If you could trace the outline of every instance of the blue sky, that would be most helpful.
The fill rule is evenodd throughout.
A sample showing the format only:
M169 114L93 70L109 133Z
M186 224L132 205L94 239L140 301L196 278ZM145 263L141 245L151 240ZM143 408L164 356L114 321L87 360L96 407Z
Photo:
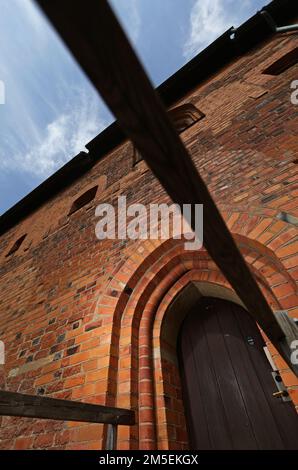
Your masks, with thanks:
M114 120L92 86L31 0L0 0L0 41L1 45L0 64L0 82L5 88L5 103L0 105L0 213L4 212L85 147L88 142ZM232 25L238 26L268 2L260 0L109 0L137 51L154 84L160 84Z

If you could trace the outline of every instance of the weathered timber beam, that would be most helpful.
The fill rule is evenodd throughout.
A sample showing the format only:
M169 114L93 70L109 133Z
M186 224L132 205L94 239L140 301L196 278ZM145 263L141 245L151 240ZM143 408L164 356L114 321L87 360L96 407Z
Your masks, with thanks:
M100 423L118 425L133 425L135 421L134 411L118 408L114 408L98 405L38 396L28 395L19 393L4 391L0 391L0 416L13 416L44 419L48 419L68 421L75 421L95 423Z
M293 365L290 360L291 351L284 334L256 281L248 268L204 182L198 172L181 140L172 125L164 107L152 86L143 68L106 0L91 0L87 2L80 1L64 0L62 6L60 0L36 0L40 5L70 50L118 120L119 124L141 153L146 162L174 202L181 205L185 203L204 205L204 244L213 259L255 319L282 355L291 368L298 374L298 367ZM194 230L194 218L192 216L192 226Z

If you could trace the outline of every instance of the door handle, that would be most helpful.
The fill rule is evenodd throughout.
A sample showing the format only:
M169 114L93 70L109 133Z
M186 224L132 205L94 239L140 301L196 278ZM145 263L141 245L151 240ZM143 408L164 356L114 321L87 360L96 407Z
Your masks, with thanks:
M289 396L288 395L288 392L284 390L280 390L282 391L275 392L272 394L274 398L285 397Z

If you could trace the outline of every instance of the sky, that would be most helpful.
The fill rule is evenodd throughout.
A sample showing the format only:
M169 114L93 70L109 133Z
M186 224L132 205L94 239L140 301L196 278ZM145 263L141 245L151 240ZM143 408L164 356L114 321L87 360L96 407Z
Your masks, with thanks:
M111 123L114 119L91 84L32 0L0 0L0 168L0 214L7 210L82 150L86 150L85 145ZM231 26L237 27L269 1L262 0L109 0L155 86L159 85Z

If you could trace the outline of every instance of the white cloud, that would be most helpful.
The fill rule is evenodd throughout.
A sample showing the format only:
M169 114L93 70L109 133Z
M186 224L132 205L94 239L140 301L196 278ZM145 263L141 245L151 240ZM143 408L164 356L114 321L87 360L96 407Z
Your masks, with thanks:
M34 28L39 35L39 38L44 36L43 18L42 17L39 10L33 2L32 0L17 0L16 3L16 9L22 9L22 11L27 17L27 19L32 27L33 28Z
M36 183L47 177L72 158L112 120L98 95L65 49L58 38L48 26L34 3L30 0L0 0L3 4L4 16L0 16L0 42L6 45L0 58L0 78L5 84L6 98L5 105L0 106L1 128L0 169L8 179L14 174L19 175L22 180ZM14 16L14 10L19 12Z
M239 25L247 15L247 11L252 5L251 0L245 0L241 2L234 0L196 0L191 10L190 17L190 33L184 45L184 50L183 50L185 58L189 59L212 42L230 27Z
M108 124L100 117L98 103L93 94L87 95L86 90L79 90L76 97L73 101L71 106L66 106L65 112L61 114L53 121L48 124L45 129L41 129L29 148L24 154L16 153L9 159L1 161L2 170L16 170L25 172L31 175L44 178L50 175L82 150L86 150L85 145L101 131Z

